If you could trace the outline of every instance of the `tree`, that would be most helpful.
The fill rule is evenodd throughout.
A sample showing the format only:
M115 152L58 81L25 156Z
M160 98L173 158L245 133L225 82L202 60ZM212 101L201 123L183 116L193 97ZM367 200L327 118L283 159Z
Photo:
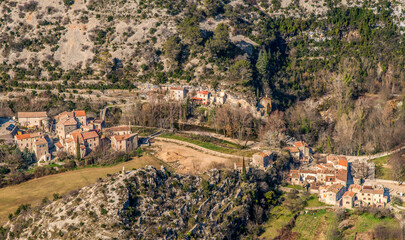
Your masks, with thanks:
M228 50L230 45L229 34L229 28L226 24L220 23L220 25L219 23L214 31L214 36L210 39L207 41L206 46L207 50L213 55L221 56L225 55L227 50Z
M208 16L212 16L213 17L217 15L221 9L222 7L221 2L218 0L204 0L204 5L206 9L206 11L205 11Z
M74 4L74 0L63 0L65 6L70 6Z
M78 161L81 160L81 156L80 147L79 139L77 136L76 141L76 158Z
M186 18L180 23L179 27L179 31L185 43L193 45L199 45L202 41L203 39L201 35L201 31L199 27L199 22L198 24L197 18L193 17L194 18Z
M268 205L273 206L271 205L276 205L277 201L276 195L274 191L269 191L264 194L264 195L267 201Z
M231 66L229 70L229 79L232 81L236 82L240 82L244 84L251 82L253 79L253 73L250 62L244 59L241 59Z
M99 68L103 70L106 73L108 73L111 69L113 66L112 58L111 54L107 51L102 51L97 58L97 60L99 64Z
M256 65L256 67L258 71L261 75L265 77L268 76L269 66L269 57L267 53L267 51L262 49L263 50L260 50Z
M393 170L394 179L401 182L404 181L405 177L405 149L394 154L390 157L389 162Z
M171 60L172 61L176 63L180 60L181 53L182 47L181 43L179 38L175 36L171 36L168 40L164 42L162 46L164 51L165 56Z
M247 182L247 175L245 163L244 158L242 160L242 181Z

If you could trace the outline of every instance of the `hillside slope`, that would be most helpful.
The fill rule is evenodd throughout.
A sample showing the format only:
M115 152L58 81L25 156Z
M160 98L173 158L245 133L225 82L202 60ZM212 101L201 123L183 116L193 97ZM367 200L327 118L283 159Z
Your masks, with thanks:
M199 177L173 174L164 169L158 170L150 166L143 169L132 171L123 176L122 174L112 176L106 180L101 180L96 184L74 192L62 198L44 204L38 208L21 207L9 223L5 225L1 232L3 239L23 238L80 239L109 239L113 238L124 239L132 238L139 239L150 239L205 238L216 236L222 239L236 239L254 231L254 223L262 220L265 205L261 200L264 192L270 191L270 187L266 180L266 173L255 172L255 180L249 183L242 182L239 172L211 170L207 181Z

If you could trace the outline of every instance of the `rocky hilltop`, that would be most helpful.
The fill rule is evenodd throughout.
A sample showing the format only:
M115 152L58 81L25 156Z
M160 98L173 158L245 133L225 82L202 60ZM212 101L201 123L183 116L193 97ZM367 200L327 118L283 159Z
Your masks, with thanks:
M227 171L211 170L208 174L207 181L200 177L185 175L180 175L169 172L164 168L160 170L148 166L143 169L131 171L124 175L120 174L113 175L93 185L71 193L59 199L49 202L44 201L43 205L39 208L21 207L6 225L0 231L2 239L37 239L41 238L50 239L190 239L207 239L214 236L219 239L239 239L254 233L257 229L257 224L262 222L267 204L263 197L264 193L271 190L272 184L268 182L270 178L266 173L258 170L251 174L248 181L242 181L242 175L237 171Z

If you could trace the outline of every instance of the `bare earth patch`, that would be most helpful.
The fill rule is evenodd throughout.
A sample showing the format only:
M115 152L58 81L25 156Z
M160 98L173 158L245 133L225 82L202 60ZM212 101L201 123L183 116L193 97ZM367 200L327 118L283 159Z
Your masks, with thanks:
M170 164L176 168L176 172L181 173L192 173L190 174L199 173L205 171L211 168L217 164L225 165L227 167L233 167L233 160L231 159L215 156L193 149L189 147L173 143L167 142L163 142L159 141L154 144L156 151L157 152L155 156L165 162Z

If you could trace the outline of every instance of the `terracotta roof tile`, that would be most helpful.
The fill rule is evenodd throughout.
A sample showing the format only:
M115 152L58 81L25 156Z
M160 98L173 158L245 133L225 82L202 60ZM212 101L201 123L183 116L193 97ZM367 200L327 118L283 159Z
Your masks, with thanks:
M199 91L198 94L208 95L209 93L210 92L203 90L205 91Z
M130 127L128 126L117 126L115 127L107 128L104 130L109 131L131 131Z
M94 138L98 138L99 136L96 131L90 131L88 132L83 132L82 135L85 140L87 139Z
M20 118L34 118L47 117L47 113L45 112L19 112L17 114L19 119Z
M184 87L170 87L170 90L184 90Z
M55 145L56 147L60 149L64 147L63 146L60 142L56 142Z
M353 198L354 197L356 193L355 193L351 191L348 191L344 193L343 197L348 197Z
M344 186L340 184L333 184L329 186L328 191L335 193L338 193L343 187L344 189Z
M83 110L76 110L78 111L74 111L74 116L78 117L82 116L86 116L86 112Z

